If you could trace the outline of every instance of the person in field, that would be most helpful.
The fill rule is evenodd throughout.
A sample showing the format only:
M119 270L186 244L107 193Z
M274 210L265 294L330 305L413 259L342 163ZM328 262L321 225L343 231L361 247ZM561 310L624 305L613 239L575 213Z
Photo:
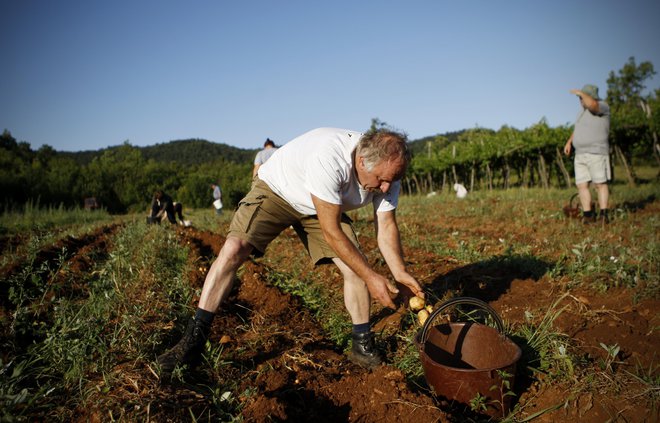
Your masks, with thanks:
M597 85L586 84L581 90L574 89L569 91L578 97L582 108L575 123L573 132L565 144L564 153L570 155L571 149L575 149L574 165L577 190L583 212L583 223L587 224L597 222L595 211L591 209L591 192L589 186L590 181L594 185L597 193L600 212L598 219L603 223L609 223L608 205L609 201L609 190L608 183L611 179L611 168L608 142L610 122L610 109L608 104L599 98Z
M257 175L259 167L265 163L272 155L278 148L275 145L274 141L268 138L264 143L264 148L257 153L254 160L253 174L252 172L253 178Z
M182 224L184 224L184 219L182 213L182 203L174 202L171 197L162 190L157 190L154 194L150 208L151 212L150 211L149 221L153 223L161 223L166 217L171 224L177 224L176 216Z
M345 306L353 324L350 360L370 369L383 361L376 347L370 327L370 309L372 297L386 307L395 308L392 298L399 292L395 284L371 268L361 251L351 221L345 212L373 204L374 222L379 249L395 281L410 289L413 295L425 298L418 281L406 270L395 213L399 201L400 181L410 161L405 135L385 129L375 130L364 133L343 129L319 128L301 135L280 148L259 169L251 190L240 202L231 222L226 241L206 277L196 313L190 320L182 338L175 346L158 357L157 361L163 371L168 372L181 365L193 367L199 364L213 319L221 304L229 296L237 269L251 254L263 255L269 243L291 225L307 250L314 264L335 263L343 276Z
M216 215L221 215L223 206L222 199L222 192L220 186L214 183L210 185L213 192L213 199L214 197L213 205L216 211Z

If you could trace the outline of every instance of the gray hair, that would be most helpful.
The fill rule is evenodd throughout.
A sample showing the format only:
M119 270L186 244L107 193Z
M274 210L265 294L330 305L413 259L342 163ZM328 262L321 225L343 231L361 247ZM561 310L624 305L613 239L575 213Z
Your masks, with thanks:
M402 177L411 159L411 155L408 148L406 135L387 129L377 129L366 132L359 141L356 147L356 155L363 156L365 168L370 172L375 166L384 161L401 161L402 165L401 174Z

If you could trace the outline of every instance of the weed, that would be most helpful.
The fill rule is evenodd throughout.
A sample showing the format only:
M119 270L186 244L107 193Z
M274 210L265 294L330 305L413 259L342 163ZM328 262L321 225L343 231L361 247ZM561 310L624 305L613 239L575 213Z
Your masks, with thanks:
M614 372L613 366L616 362L618 355L620 351L620 348L618 344L611 345L607 345L601 342L600 345L607 353L606 357L601 364L602 369L610 372Z
M522 362L530 369L547 373L557 378L573 378L573 360L567 353L568 338L563 334L554 331L553 326L554 322L567 306L557 309L558 304L569 294L564 294L552 304L543 316L538 324L534 324L534 317L530 312L526 312L526 322L513 330L512 335L523 350Z
M475 412L481 413L487 411L487 408L488 398L484 396L480 393L478 392L469 402L470 409Z
M499 395L498 400L492 400L491 403L496 405L504 412L508 411L507 410L505 398L511 396L516 396L516 394L512 391L511 382L513 375L503 370L496 370L496 371L501 381L499 385L494 385L490 387L489 391L496 391Z

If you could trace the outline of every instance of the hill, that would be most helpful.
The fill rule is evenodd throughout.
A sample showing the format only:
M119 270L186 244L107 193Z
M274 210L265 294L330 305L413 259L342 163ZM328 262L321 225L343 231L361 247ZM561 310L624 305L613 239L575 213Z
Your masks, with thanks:
M137 147L146 159L152 159L156 161L165 163L174 162L185 165L193 165L200 164L216 160L220 158L230 162L240 163L251 162L258 150L254 149L243 149L220 143L216 143L201 139L188 139L186 140L176 140L165 143L161 143L151 146ZM119 148L119 146L115 146L97 150L90 150L78 152L58 152L59 155L72 158L77 163L81 165L85 165L91 162L94 158L102 155L105 151Z
M165 163L175 162L184 165L195 165L209 162L221 158L229 162L240 163L251 163L258 149L244 149L221 143L217 143L202 139L187 139L183 140L176 140L144 147L136 146L142 153L145 158ZM421 138L409 142L410 148L413 155L425 152L429 141L434 141L440 136L448 143L455 142L463 131L456 131ZM121 146L114 146L97 150L88 150L76 152L57 152L58 155L71 158L80 165L85 165L91 162L94 158L102 155L105 151L118 148Z
M409 144L410 150L413 155L421 154L425 152L429 141L434 142L437 138L441 137L445 139L447 144L457 141L460 135L466 131L464 129L459 131L447 132L447 133L424 137L416 140L410 141Z

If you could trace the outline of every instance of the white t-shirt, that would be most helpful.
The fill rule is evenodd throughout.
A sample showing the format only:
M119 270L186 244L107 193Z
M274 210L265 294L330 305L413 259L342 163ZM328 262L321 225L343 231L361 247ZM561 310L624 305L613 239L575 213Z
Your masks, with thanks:
M376 211L389 211L397 208L400 189L400 181L393 182L386 194L368 192L360 186L353 166L352 155L354 149L363 134L359 132L335 128L319 128L310 131L294 139L278 149L268 161L259 168L258 175L274 192L286 200L295 210L305 215L315 215L316 211L313 204L311 194L329 203L341 205L342 212L360 208L372 202Z

